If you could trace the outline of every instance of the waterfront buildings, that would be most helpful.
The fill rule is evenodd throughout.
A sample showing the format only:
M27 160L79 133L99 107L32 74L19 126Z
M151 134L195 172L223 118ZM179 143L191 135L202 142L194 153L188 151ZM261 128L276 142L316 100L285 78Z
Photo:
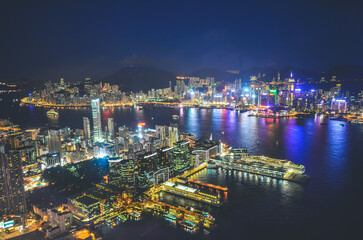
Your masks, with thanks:
M361 115L363 111L361 104L363 100L361 92L352 93L343 89L344 81L334 76L328 82L324 79L317 81L295 78L291 72L285 77L277 71L270 79L263 73L251 76L249 80L236 77L234 82L218 82L212 77L201 78L193 76L185 77L177 77L174 89L169 88L153 89L146 92L121 92L117 85L112 85L108 83L92 83L89 79L83 83L69 84L47 83L45 89L33 93L22 100L22 104L30 104L52 108L75 108L91 106L98 113L97 105L105 107L140 106L139 110L145 105L158 105L174 107L193 106L207 108L225 108L239 110L249 110L264 107L281 107L287 111L338 114L351 113ZM170 146L179 140L167 137L170 131L166 129L157 129L157 133L161 135L160 139L170 139ZM99 122L96 117L96 136L102 136ZM335 105L335 100L347 102L345 106L339 109L339 103ZM67 91L67 95L61 93ZM99 99L97 103L95 97Z

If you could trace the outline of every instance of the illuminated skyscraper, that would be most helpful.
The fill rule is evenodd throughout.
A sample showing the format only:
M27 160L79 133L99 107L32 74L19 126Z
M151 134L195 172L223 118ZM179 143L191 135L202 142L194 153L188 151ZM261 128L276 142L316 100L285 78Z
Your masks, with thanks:
M84 134L85 138L90 139L91 137L90 123L89 118L85 117L83 117L83 126Z
M59 153L61 156L62 148L61 140L60 136L60 132L55 130L50 130L49 134L48 147L50 153Z
M191 160L189 150L189 141L188 141L182 140L184 141L179 141L174 144L173 153L173 164L175 173L179 173L184 171L188 169L190 166Z
M291 70L290 77L289 79L288 77L288 95L286 99L287 99L287 104L291 106L293 105L294 97L295 81L294 77L293 79L293 74Z
M114 139L115 133L114 127L114 123L113 118L108 118L108 139L109 141Z
M175 143L179 141L179 139L178 126L172 125L174 126L169 126L168 129L169 130L168 133L170 143L170 147L172 147L174 144Z
M21 159L20 152L15 149L14 150L10 150L9 154L0 153L0 216L12 214L22 214L26 212L26 205L24 187L23 175L21 163Z
M93 136L94 142L100 142L103 140L102 135L101 116L100 103L99 98L95 99L92 99L91 103L92 109L93 127Z

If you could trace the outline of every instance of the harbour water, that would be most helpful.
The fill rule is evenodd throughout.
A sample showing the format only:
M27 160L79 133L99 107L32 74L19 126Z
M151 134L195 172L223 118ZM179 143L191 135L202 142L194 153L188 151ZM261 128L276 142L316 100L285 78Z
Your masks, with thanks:
M287 159L299 164L305 165L307 174L311 176L310 184L306 185L235 171L207 169L195 174L195 179L230 188L228 195L221 207L213 207L183 199L164 193L159 198L177 205L191 205L209 212L216 218L217 230L203 231L192 234L153 216L145 216L140 222L128 222L120 225L105 234L106 239L155 239L267 239L350 239L359 234L363 219L362 214L363 190L363 126L346 124L341 126L339 121L329 121L319 116L302 119L268 119L249 117L247 113L218 109L173 109L145 107L141 110L137 108L103 109L102 120L105 127L107 119L112 116L118 126L124 125L135 128L138 122L145 122L147 127L153 128L157 124L178 123L180 130L194 134L199 137L219 139L234 147L245 146L252 155L264 155L281 159ZM7 118L23 127L38 127L48 125L63 127L82 128L82 117L87 116L91 118L91 109L69 110L59 109L59 119L51 119L45 114L49 109L30 107L20 107L2 95L3 101L0 102L1 118ZM175 114L181 117L173 121ZM329 122L321 126L322 122Z

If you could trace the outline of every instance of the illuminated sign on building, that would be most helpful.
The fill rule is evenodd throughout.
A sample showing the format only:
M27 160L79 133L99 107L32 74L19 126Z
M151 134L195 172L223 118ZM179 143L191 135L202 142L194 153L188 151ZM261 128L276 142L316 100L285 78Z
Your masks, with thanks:
M0 222L0 228L6 229L7 228L13 227L14 225L14 220L10 220L12 221L2 222Z

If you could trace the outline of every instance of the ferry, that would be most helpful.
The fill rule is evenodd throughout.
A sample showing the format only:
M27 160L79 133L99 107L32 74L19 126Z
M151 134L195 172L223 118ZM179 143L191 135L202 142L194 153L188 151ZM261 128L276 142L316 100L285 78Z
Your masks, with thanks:
M47 116L52 117L58 117L59 113L53 109L52 108L51 110L47 111L46 115L47 113Z
M217 227L215 223L209 220L205 219L205 221L204 219L202 225L204 228L211 229L216 229L216 227Z
M179 208L196 213L200 219L201 218L207 220L212 223L216 222L215 221L215 218L209 213L208 212L199 210L193 207L185 206L186 207L182 206L179 206Z
M212 169L217 169L218 167L218 166L215 161L211 160L210 160L208 161L207 162L207 168Z
M122 222L126 222L127 221L127 217L124 215L122 214L118 216L118 219L122 221Z
M131 218L132 219L137 221L140 220L141 214L140 213L135 211L131 211L130 213L129 211L129 215Z
M185 229L191 231L195 231L196 229L196 224L188 220L182 220L184 221L179 221L178 224L182 226Z
M174 215L170 213L166 213L168 214L164 214L165 221L166 220L170 222L175 223L176 223L177 217Z

